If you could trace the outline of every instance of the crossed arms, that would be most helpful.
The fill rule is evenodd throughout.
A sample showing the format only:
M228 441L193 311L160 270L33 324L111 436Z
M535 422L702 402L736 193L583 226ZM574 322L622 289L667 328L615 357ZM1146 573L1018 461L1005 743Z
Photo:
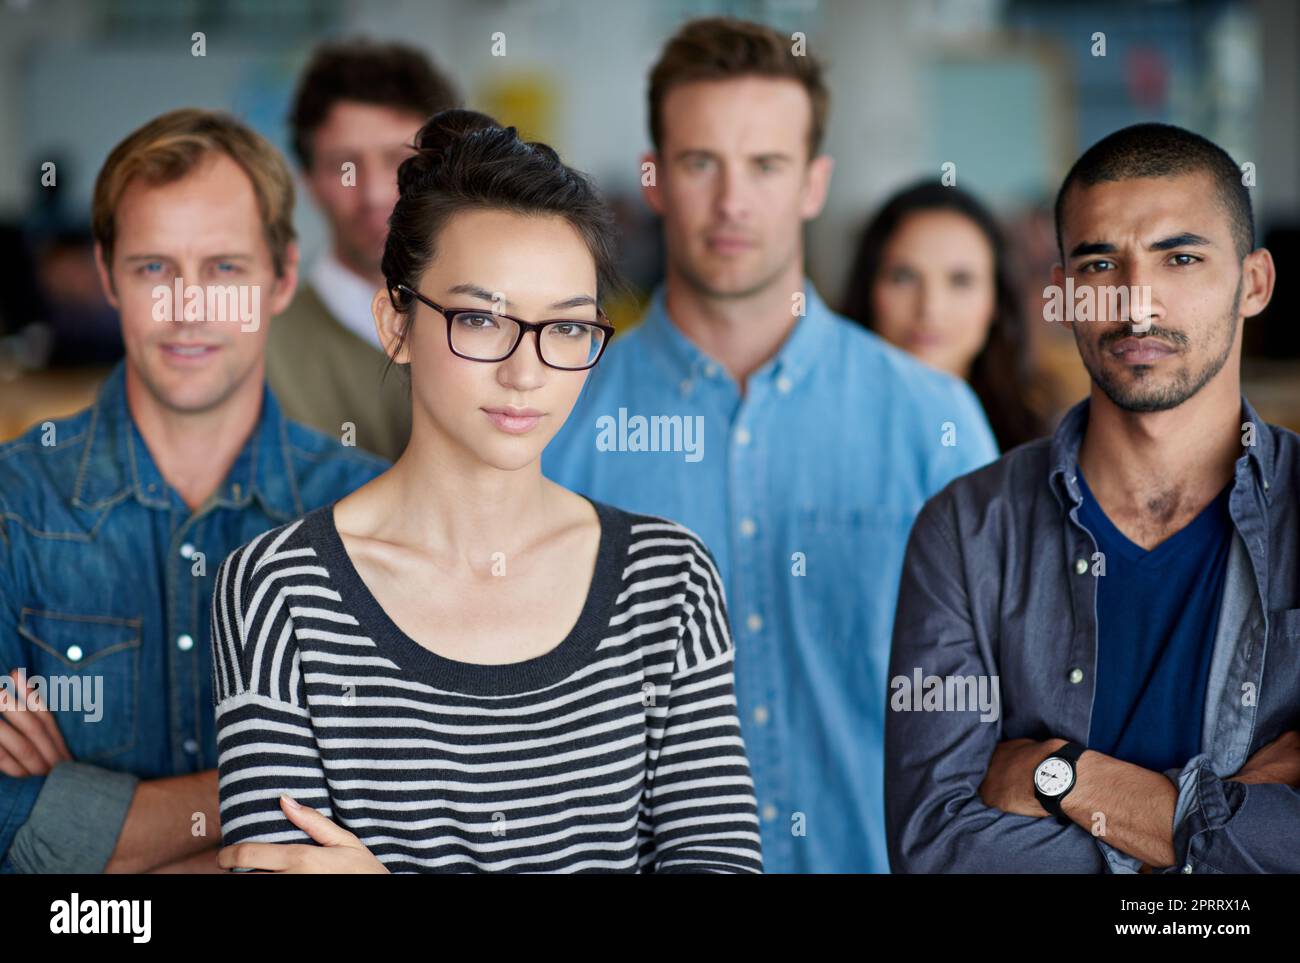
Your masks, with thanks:
M15 830L0 847L0 859L19 872L219 872L215 855L220 838L216 770L145 781L73 760L53 715L40 703L19 672L11 672L15 693L26 693L26 703L20 709L7 689L0 689L0 812L7 814L7 825ZM196 836L192 829L195 814L202 814L210 834Z
M1073 824L1062 826L1044 811L1032 793L1033 768L1066 740L1004 739L1001 719L981 721L979 711L886 712L886 819L892 869L896 872L1104 872L1117 866L1176 872L1189 865L1220 872L1300 872L1300 734L1287 731L1255 752L1235 775L1217 776L1204 755L1193 758L1180 772L1159 773L1089 750L1078 759L1076 785L1062 803ZM998 668L975 639L971 604L955 534L939 501L931 502L916 520L904 565L888 676L910 675L918 665L927 674L960 678L998 675ZM1003 694L1003 705L1016 696Z

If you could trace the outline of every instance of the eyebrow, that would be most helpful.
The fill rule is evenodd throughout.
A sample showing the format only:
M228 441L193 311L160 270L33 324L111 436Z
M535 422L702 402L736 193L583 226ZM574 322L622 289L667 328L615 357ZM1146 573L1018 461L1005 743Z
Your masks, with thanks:
M1212 246L1212 242L1208 238L1189 232L1185 232L1154 242L1149 246L1149 250L1158 251L1168 250L1173 248L1189 246Z
M513 304L507 299L499 299L490 291L478 285L470 283L461 283L447 290L449 294L463 294L493 303L499 303L508 308ZM589 306L597 306L597 300L590 295L580 294L554 302L549 306L549 310L561 310Z
M233 260L250 261L255 259L252 255L239 253L221 253L217 254L204 256L201 260L207 261L216 260ZM129 262L136 261L173 260L171 256L163 254L146 254L125 255L124 260Z
M1180 247L1193 246L1212 246L1213 242L1202 236L1189 232L1184 232L1155 241L1146 247L1149 251L1164 251ZM1116 246L1109 242L1083 242L1070 251L1070 258L1074 258L1097 254L1109 254L1117 252Z
M746 159L751 161L762 160L776 160L791 161L794 155L781 151L765 151L759 153L747 155ZM701 148L687 148L678 151L674 156L675 161L695 156L714 158L719 156L717 152Z

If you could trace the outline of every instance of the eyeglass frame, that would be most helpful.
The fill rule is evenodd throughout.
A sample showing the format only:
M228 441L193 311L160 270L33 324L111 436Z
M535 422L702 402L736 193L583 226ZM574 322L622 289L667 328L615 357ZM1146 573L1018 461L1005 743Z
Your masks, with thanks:
M394 289L407 293L443 316L446 321L448 348L457 358L484 363L498 363L512 357L529 331L535 330L538 334L535 345L539 361L548 367L563 371L577 371L590 370L599 362L616 330L602 310L597 306L598 321L594 322L575 318L553 320L541 322L531 322L490 309L476 308L445 308L409 286L399 282ZM491 359L475 358L463 354L455 349L452 337L452 323L454 316L462 313L488 315L513 321L518 326L518 335L513 346L502 357ZM543 329L556 324L582 324L596 327L604 332L605 336L594 359L583 367L565 367L548 363L542 355L540 339Z

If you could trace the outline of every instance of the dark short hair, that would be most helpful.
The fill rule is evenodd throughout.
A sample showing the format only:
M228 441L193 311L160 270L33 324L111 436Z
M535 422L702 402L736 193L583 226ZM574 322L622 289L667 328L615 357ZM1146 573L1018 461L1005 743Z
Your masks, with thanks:
M289 118L293 151L304 170L310 170L313 160L313 137L338 101L353 101L405 110L423 119L459 104L459 96L452 81L436 67L424 53L412 47L397 43L379 43L362 38L324 44L316 48L300 79Z
M391 303L406 318L401 337L405 340L414 303L410 295L397 289L399 283L414 288L435 255L440 234L455 213L498 209L525 215L550 215L564 218L583 239L595 263L598 300L602 301L620 284L616 264L616 237L613 215L588 176L564 164L554 149L543 143L522 141L514 127L502 127L488 115L463 109L440 112L426 122L414 139L416 150L398 169L399 198L391 215L381 266Z
M662 109L665 98L672 88L692 82L722 80L753 76L792 80L803 86L811 101L811 121L808 139L810 157L816 155L822 143L829 106L829 91L825 83L820 62L811 55L794 55L789 38L764 25L732 18L715 17L690 20L670 38L651 71L648 94L650 136L656 149L662 146L663 132Z
M1055 226L1059 252L1064 262L1061 228L1065 197L1074 183L1091 186L1104 181L1116 181L1134 178L1169 177L1204 172L1211 176L1219 202L1230 217L1237 256L1242 259L1254 249L1254 222L1249 189L1244 185L1240 167L1227 152L1207 138L1177 126L1158 123L1142 123L1118 130L1094 144L1072 166L1058 193L1055 204Z

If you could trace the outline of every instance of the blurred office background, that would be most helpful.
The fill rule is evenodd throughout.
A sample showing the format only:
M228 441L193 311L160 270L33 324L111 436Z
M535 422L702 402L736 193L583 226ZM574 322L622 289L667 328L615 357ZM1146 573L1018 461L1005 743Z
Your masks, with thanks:
M663 41L685 18L722 13L806 33L810 51L828 62L832 99L827 148L837 161L827 210L808 230L809 276L832 305L844 292L855 242L872 210L897 187L956 163L959 182L993 207L1009 231L1022 268L1035 366L1050 390L1048 417L1084 394L1088 382L1067 333L1042 321L1039 300L1055 255L1050 205L1063 174L1081 150L1117 127L1147 119L1178 123L1206 135L1257 170L1254 199L1260 242L1274 250L1280 278L1272 308L1247 326L1246 389L1264 417L1300 430L1300 347L1295 276L1300 258L1300 6L1290 0L463 0L102 0L0 0L0 438L82 406L122 350L114 316L99 292L89 248L90 195L97 169L112 146L140 123L175 106L200 106L232 110L288 152L285 118L298 71L317 41L360 35L415 43L455 78L468 103L557 146L567 161L593 174L620 214L625 271L643 296L663 272L656 225L639 198L639 155L646 145L645 77ZM300 189L297 217L306 265L322 247L324 222ZM42 164L55 163L57 186L41 186ZM619 305L616 321L634 322L637 304ZM203 32L207 56L191 55L194 32ZM1105 57L1095 55L1097 33L1105 36ZM491 53L504 36L505 57Z

